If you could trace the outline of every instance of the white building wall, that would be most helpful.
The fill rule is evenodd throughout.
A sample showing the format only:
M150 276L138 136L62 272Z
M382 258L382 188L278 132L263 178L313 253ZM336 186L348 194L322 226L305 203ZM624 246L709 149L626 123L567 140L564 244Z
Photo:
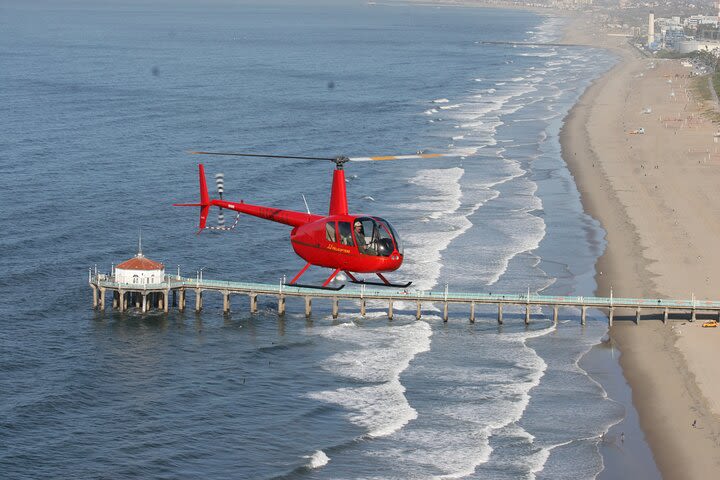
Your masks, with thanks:
M120 283L137 284L157 284L163 282L165 273L164 269L152 270L128 270L115 268L115 280Z

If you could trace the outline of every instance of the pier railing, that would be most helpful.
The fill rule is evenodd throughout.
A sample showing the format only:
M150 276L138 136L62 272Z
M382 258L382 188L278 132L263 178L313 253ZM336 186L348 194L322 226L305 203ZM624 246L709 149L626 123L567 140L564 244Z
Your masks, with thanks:
M636 321L640 321L641 311L660 310L663 315L663 321L667 321L670 313L679 311L690 312L690 319L694 321L696 312L707 312L720 315L720 301L700 300L693 298L688 300L611 297L542 295L532 293L506 294L415 290L405 290L363 285L346 286L343 290L328 290L294 286L281 283L273 284L213 280L166 275L163 282L154 284L137 284L116 282L114 277L101 274L90 274L89 280L94 296L94 307L104 309L105 290L113 292L113 306L123 311L128 305L142 305L143 312L152 306L145 303L148 295L167 312L170 303L169 296L179 294L180 298L178 306L181 311L185 308L185 292L190 291L195 294L197 312L202 309L202 292L215 291L223 295L223 310L228 312L230 308L230 295L247 295L251 300L251 311L257 311L257 295L274 296L278 298L278 309L281 314L285 312L285 297L304 297L306 314L310 315L312 298L328 298L332 300L333 316L337 316L339 300L355 300L361 303L361 315L365 314L366 300L388 301L388 316L392 318L393 302L413 302L417 303L416 316L420 318L422 304L443 304L443 319L448 320L448 304L470 304L470 321L474 321L476 304L487 304L498 305L498 321L502 322L503 306L510 305L525 307L525 320L529 323L532 307L549 307L553 309L553 319L557 321L559 307L572 307L581 309L581 322L585 322L587 308L607 309L611 325L615 308L634 309L636 313Z

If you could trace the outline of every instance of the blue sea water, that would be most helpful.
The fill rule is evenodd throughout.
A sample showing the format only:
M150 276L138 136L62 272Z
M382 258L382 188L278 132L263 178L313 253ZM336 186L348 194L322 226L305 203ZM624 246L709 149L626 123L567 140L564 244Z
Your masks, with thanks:
M453 311L446 325L431 310L416 322L413 305L396 305L396 318L389 322L381 305L373 305L364 319L353 304L343 305L339 320L332 320L329 307L318 301L309 320L292 301L287 316L279 318L272 298L260 298L260 313L250 315L246 298L233 298L232 314L223 317L220 298L206 296L203 314L93 312L86 274L95 264L102 272L135 254L141 228L144 254L190 277L202 268L205 278L277 282L304 266L290 249L288 227L245 217L232 233L195 235L197 211L171 207L171 203L197 199L197 159L189 150L245 151L295 155L352 156L450 151L454 158L347 166L349 207L389 219L406 242L406 262L392 278L413 280L416 289L521 293L525 291L585 295L594 291L594 263L604 247L599 224L583 213L575 185L560 156L558 135L563 117L589 83L614 63L609 54L579 47L490 45L482 41L544 42L557 38L563 20L522 11L373 5L357 2L79 2L5 2L0 8L0 202L3 206L0 269L0 470L5 478L573 478L594 478L603 468L599 445L603 433L622 418L624 409L578 366L578 361L607 331L600 316L582 327L570 311L555 329L546 312L536 311L528 328L513 310L499 327L493 310L480 310L476 324L467 323L467 312ZM226 197L302 211L304 194L313 213L327 211L331 165L318 162L202 158L210 174L225 172ZM320 280L328 272L314 271L310 279Z

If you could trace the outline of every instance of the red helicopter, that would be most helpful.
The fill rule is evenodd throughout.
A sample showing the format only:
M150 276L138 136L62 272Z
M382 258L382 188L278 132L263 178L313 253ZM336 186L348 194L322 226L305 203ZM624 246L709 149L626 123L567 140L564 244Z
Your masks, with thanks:
M192 152L193 154L331 161L335 163L328 216L248 204L243 201L231 202L223 200L224 182L222 174L215 175L219 199L213 199L209 197L203 164L199 164L200 203L178 204L173 205L200 207L199 234L203 229L228 230L234 228L241 213L292 226L290 238L293 249L307 263L288 283L292 286L338 290L345 286L328 287L331 281L343 270L352 283L404 288L413 283L395 284L388 281L382 273L398 270L403 261L403 245L395 229L385 220L376 216L348 213L344 164L350 161L377 161L456 156L449 154L430 154L420 153L412 155L349 158L344 156L334 158L215 152ZM334 269L322 286L305 285L296 283L311 265ZM218 227L207 227L207 218L211 206L219 207ZM232 227L224 227L223 209L239 212ZM352 273L375 273L382 282L359 281Z

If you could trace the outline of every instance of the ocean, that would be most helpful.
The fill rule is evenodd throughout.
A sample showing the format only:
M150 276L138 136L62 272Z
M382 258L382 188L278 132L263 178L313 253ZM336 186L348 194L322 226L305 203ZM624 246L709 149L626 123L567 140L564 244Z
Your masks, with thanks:
M451 151L452 158L349 164L346 169L350 210L387 218L406 243L406 263L389 277L421 290L586 295L594 293L594 263L604 248L603 229L582 210L577 189L560 155L559 132L564 117L590 82L615 64L612 55L590 48L482 43L488 41L545 43L559 38L563 19L523 11L335 2L4 2L0 9L0 202L4 207L0 245L0 469L4 478L505 479L593 479L603 470L602 436L625 416L625 409L579 366L579 360L607 334L606 318L594 311L581 327L578 312L563 311L557 329L547 311L535 310L529 327L521 320L524 312L505 309L505 325L497 325L495 309L479 309L476 323L469 324L466 311L451 310L448 324L428 308L417 322L413 304L397 305L393 322L387 320L383 305L371 305L364 319L356 305L342 304L340 318L332 320L329 306L317 301L308 320L300 302L289 301L286 316L278 317L274 298L260 298L260 312L250 315L247 298L233 297L231 315L222 314L222 298L207 294L202 314L93 311L88 269L104 272L136 254L140 232L145 256L164 263L169 272L214 279L276 283L295 274L304 264L290 249L288 227L243 216L233 232L195 234L198 212L170 205L197 200L197 163L202 160L209 174L225 173L225 198L296 210L328 211L331 162L194 157L190 150L240 151L282 155L357 156ZM306 280L320 281L329 273L315 268Z

